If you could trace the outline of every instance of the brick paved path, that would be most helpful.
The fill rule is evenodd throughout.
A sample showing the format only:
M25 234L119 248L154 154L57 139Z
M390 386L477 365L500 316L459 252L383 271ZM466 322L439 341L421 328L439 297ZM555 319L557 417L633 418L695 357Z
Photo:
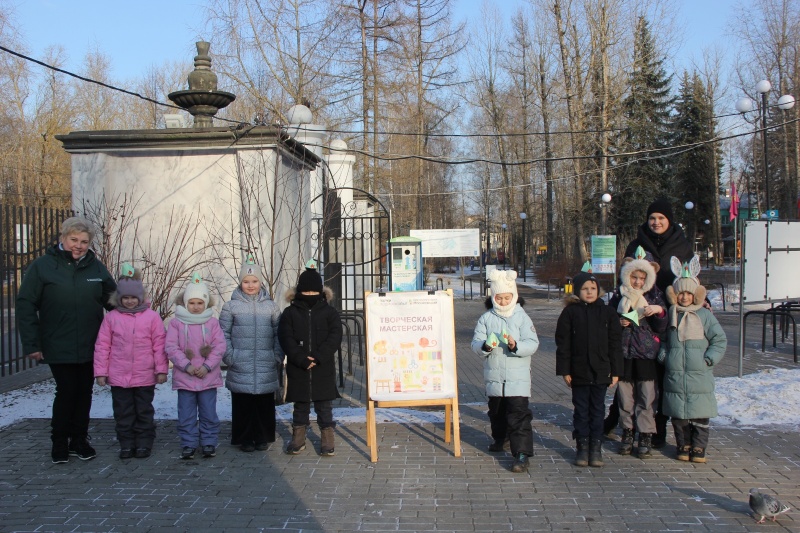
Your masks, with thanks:
M180 461L174 422L160 422L154 456L144 460L118 461L112 420L93 420L91 432L99 455L94 461L52 465L49 459L48 421L27 420L0 431L0 531L497 531L800 531L797 514L786 515L776 524L756 525L748 513L747 490L764 486L794 508L800 503L800 439L792 429L712 429L708 465L698 465L673 461L674 446L669 445L647 461L613 454L615 442L605 444L606 467L598 469L572 467L571 407L567 390L554 374L554 347L552 335L560 304L532 297L526 306L543 341L534 361L534 413L535 453L529 474L510 474L510 455L485 453L488 440L480 360L468 349L473 326L483 307L479 301L456 302L462 442L462 457L456 459L442 441L442 424L378 424L379 463L370 463L363 423L341 424L337 429L337 456L321 459L309 446L304 454L288 457L277 446L266 452L247 454L223 444L216 459ZM716 375L736 375L736 315L718 314L731 339L727 359ZM785 347L773 355L748 354L746 372L766 366L793 366ZM349 378L340 406L363 406L363 368ZM280 424L280 441L289 439L289 426ZM318 433L313 428L310 443L318 449ZM229 434L229 424L223 424L223 435Z

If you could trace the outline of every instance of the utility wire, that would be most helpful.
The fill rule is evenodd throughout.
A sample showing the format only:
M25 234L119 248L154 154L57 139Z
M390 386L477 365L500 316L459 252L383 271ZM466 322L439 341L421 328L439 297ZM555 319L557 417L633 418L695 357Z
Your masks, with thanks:
M4 51L19 58L29 61L49 69L80 80L85 82L94 84L135 97L162 107L183 111L185 109L175 105L162 102L145 96L138 93L108 84L100 81L85 77L38 60L0 45L0 50ZM247 124L240 121L214 116L215 119L237 124Z

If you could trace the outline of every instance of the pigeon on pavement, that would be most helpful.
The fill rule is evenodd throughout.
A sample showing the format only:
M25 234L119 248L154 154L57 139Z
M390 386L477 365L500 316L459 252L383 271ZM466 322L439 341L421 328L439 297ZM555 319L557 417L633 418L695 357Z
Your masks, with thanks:
M772 521L776 521L776 517L781 514L788 512L790 508L768 494L762 494L756 488L749 490L749 505L754 514L754 518L760 517L759 523L763 523L766 517L770 517Z

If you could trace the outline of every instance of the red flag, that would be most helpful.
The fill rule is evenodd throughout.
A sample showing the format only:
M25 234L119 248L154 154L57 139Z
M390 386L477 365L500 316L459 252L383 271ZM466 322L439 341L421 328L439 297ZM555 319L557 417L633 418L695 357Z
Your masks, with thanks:
M738 217L739 211L739 198L736 190L735 183L731 182L731 194L730 217L730 221L732 221Z

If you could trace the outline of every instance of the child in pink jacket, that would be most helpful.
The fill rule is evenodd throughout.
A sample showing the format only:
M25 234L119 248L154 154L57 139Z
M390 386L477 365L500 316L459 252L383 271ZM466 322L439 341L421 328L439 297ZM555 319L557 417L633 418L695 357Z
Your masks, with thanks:
M165 333L162 318L149 307L149 302L145 299L143 283L131 265L125 264L115 292L109 302L117 308L106 314L102 323L95 346L94 361L94 375L99 386L110 385L117 438L120 446L119 459L145 458L151 455L155 434L154 409L153 404L155 385L167 382L168 362L164 351Z
M212 316L210 291L199 275L195 273L183 294L176 299L185 305L177 305L175 315L168 327L166 342L167 355L173 364L172 387L178 391L178 432L182 448L181 458L185 460L192 459L199 444L203 458L215 457L218 444L220 423L216 412L217 388L223 385L220 366L222 358L226 350L226 342L218 320Z

